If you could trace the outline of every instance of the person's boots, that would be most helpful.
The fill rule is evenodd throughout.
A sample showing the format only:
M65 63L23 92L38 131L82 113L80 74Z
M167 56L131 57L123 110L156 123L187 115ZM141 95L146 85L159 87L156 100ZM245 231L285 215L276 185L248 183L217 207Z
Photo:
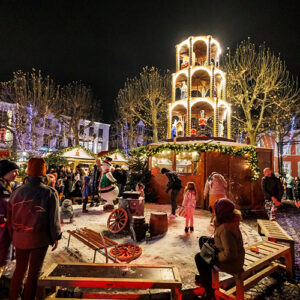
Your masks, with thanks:
M187 233L189 229L188 227L185 227L185 232Z

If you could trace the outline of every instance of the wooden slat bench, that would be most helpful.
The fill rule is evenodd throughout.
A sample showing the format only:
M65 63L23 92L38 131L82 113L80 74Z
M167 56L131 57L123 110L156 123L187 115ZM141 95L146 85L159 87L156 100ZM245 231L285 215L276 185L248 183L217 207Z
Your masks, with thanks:
M244 300L244 291L252 287L263 278L276 271L280 268L285 269L290 277L292 277L292 262L290 250L288 246L267 241L263 241L252 245L250 248L246 249L244 267L243 265L244 272L234 275L235 282L235 286L227 290L220 287L219 274L220 270L213 268L212 277L213 287L215 290L215 295L216 299L233 299ZM285 265L280 264L277 260L280 258L285 258ZM250 250L253 246L258 248L258 252L254 252Z
M58 264L54 263L45 273L40 276L38 281L39 293L38 300L43 299L44 291L45 287L53 288L57 290L57 287L84 287L101 288L100 293L93 292L95 296L91 298L86 296L87 292L82 294L82 299L88 298L91 299L99 299L103 298L108 299L137 299L140 294L135 294L123 295L117 291L113 293L102 289L132 289L136 290L159 289L171 289L171 299L181 300L182 296L181 292L182 284L180 276L177 268L169 265L165 266L143 265L115 264L98 264L76 263L66 263ZM62 299L56 297L56 292L47 299ZM109 293L104 294L106 291Z
M295 258L294 248L295 242L293 238L289 236L285 230L275 221L266 220L260 219L257 220L258 228L258 233L267 237L269 241L278 242L282 242L287 243L289 244L292 257L293 264L294 264Z
M68 243L66 249L71 251L69 247L70 246L70 242L71 236L75 237L76 239L80 241L88 247L95 251L94 252L93 262L95 262L96 257L96 253L98 252L104 255L106 255L103 251L104 247L103 242L99 234L99 233L87 228L83 228L79 229L73 230L68 230L69 236ZM103 237L106 247L107 248L109 248L118 245L118 243L104 236ZM108 252L107 257L114 261L115 261L115 258L111 257Z

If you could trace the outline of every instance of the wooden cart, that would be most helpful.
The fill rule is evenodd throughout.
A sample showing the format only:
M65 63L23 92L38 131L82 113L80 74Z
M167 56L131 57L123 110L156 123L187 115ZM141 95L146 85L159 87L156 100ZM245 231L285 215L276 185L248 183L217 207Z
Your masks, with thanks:
M94 293L96 298L108 298L113 299L114 294L104 293L103 289L109 289L113 288L122 289L133 289L137 290L144 289L171 289L171 299L181 299L181 294L182 282L178 271L176 267L172 266L137 265L121 264L99 264L77 263L66 263L58 264L54 263L44 274L40 276L38 284L39 288L39 292L38 299L43 299L43 289L46 287L58 288L56 287L83 287L102 288L102 293ZM130 299L133 294L129 296L123 295L123 299ZM54 293L50 299L57 299ZM84 292L80 297L85 298Z

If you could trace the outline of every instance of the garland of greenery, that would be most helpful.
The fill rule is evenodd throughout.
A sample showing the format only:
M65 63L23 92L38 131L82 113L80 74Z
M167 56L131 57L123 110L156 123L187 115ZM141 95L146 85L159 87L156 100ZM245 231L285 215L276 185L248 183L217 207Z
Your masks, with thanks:
M211 151L214 152L221 152L222 154L226 154L234 156L243 156L248 159L248 160L252 174L251 180L254 181L258 179L260 175L260 170L258 166L258 162L256 148L252 146L248 146L236 148L227 145L211 144L172 144L166 143L168 144L162 144L156 147L152 148L148 148L144 146L137 148L132 149L130 152L130 156L147 156L145 157L153 156L157 154L161 153L166 150L174 151L178 153L186 151L205 152Z

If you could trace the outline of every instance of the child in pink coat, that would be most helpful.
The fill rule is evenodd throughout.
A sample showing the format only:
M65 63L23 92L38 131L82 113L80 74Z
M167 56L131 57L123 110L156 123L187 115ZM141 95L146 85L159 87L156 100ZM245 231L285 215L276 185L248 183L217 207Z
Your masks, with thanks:
M193 220L195 208L196 207L197 191L194 182L188 182L185 188L184 193L184 197L182 205L183 208L185 208L185 213L186 223L185 232L188 232L189 228L192 233L194 230L193 224L194 218Z

